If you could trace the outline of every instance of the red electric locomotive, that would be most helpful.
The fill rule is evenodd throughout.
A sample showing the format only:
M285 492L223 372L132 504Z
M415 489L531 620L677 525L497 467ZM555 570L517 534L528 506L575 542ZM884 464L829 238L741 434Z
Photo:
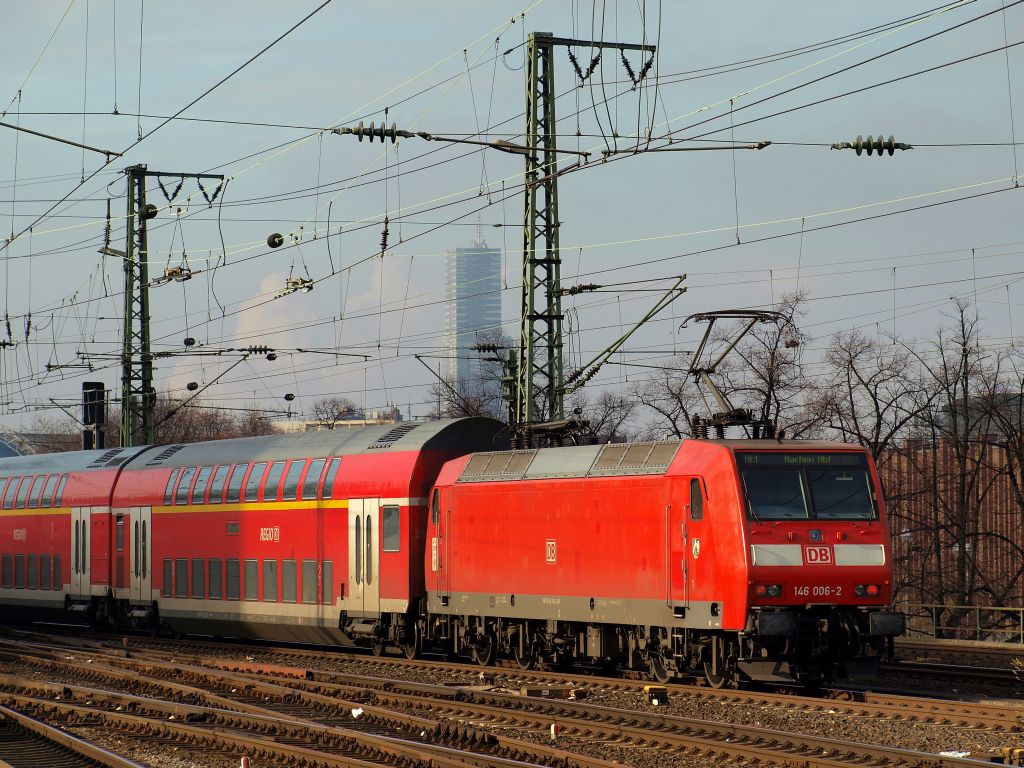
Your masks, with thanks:
M487 663L499 652L511 653L524 668L539 660L580 659L647 667L658 680L699 669L714 686L746 680L819 680L873 673L892 636L903 633L903 615L886 610L891 598L892 573L883 503L873 465L864 451L845 444L794 441L690 440L481 453L448 462L432 495L426 564L428 634Z

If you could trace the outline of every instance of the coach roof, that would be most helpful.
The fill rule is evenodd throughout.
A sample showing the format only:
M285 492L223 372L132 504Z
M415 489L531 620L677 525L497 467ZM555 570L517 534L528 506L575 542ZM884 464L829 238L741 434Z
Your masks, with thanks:
M337 456L423 450L457 450L463 445L467 451L484 446L504 447L507 442L506 426L496 420L476 417L425 422L404 422L355 428L347 428L283 435L252 437L154 447L130 462L128 469L209 465L281 460L293 458Z

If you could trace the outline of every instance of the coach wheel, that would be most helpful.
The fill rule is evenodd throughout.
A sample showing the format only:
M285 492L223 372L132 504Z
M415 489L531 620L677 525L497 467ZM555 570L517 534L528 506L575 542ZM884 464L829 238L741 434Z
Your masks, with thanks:
M419 623L414 621L406 629L406 637L403 646L403 651L406 658L412 660L418 657L421 649L421 635Z
M379 657L383 655L386 649L386 644L382 641L373 641L371 645L371 652L375 657Z
M484 632L478 635L472 649L472 655L477 664L481 666L489 666L493 665L496 657L497 643L493 633L489 632Z
M665 663L663 656L658 653L650 655L649 663L649 667L652 677L658 682L664 684L669 682L672 677L672 675Z
M530 642L524 642L522 651L518 642L513 642L513 655L516 662L520 669L525 670L531 670L536 664L536 655L534 645Z

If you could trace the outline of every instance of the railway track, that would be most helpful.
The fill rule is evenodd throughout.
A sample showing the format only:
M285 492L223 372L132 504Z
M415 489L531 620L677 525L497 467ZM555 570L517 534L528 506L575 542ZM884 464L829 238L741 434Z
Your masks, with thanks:
M406 718L423 734L436 735L442 746L456 744L478 750L491 749L502 758L549 763L556 755L536 752L536 740L547 737L553 724L559 729L558 745L576 750L601 745L602 754L613 748L620 761L634 764L638 751L671 750L693 756L726 755L733 759L785 764L794 759L819 765L909 765L932 766L978 765L979 762L834 738L604 706L590 702L538 698L497 690L465 673L462 686L440 685L293 666L185 654L182 645L176 651L132 650L89 644L88 674L111 683L132 679L177 696L192 696L193 706L234 712L219 718L239 718L239 712L268 719L276 718L300 730L275 736L286 741L313 722L320 728L345 728L353 710L360 710L366 724ZM845 701L813 699L788 695L667 686L668 698L701 697L723 705L823 713L832 718L858 718L931 724L1009 734L1021 732L1020 713L1008 708L847 692ZM592 691L642 689L636 681L542 673L524 674L524 679L548 679L553 683L586 685ZM53 671L67 661L68 648L37 645L20 655L9 648L2 653ZM404 660L374 659L368 663L381 668L410 667ZM583 765L589 758L576 755L569 764ZM0 679L0 688L7 690L12 681ZM440 662L421 662L420 666L439 666ZM84 694L96 700L100 695L91 691ZM294 659L291 649L283 656Z
M144 768L137 763L115 754L5 706L0 706L0 764L14 768L133 768Z

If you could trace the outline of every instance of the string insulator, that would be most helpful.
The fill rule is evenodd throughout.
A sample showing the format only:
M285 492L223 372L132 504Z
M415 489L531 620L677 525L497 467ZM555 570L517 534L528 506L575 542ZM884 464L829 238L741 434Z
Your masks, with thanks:
M865 139L859 134L853 142L839 142L831 145L832 149L840 150L845 149L853 149L859 157L865 151L869 156L876 152L880 157L886 151L891 157L897 149L903 151L913 149L912 145L895 141L891 134L886 140L881 134L874 138L871 134Z

